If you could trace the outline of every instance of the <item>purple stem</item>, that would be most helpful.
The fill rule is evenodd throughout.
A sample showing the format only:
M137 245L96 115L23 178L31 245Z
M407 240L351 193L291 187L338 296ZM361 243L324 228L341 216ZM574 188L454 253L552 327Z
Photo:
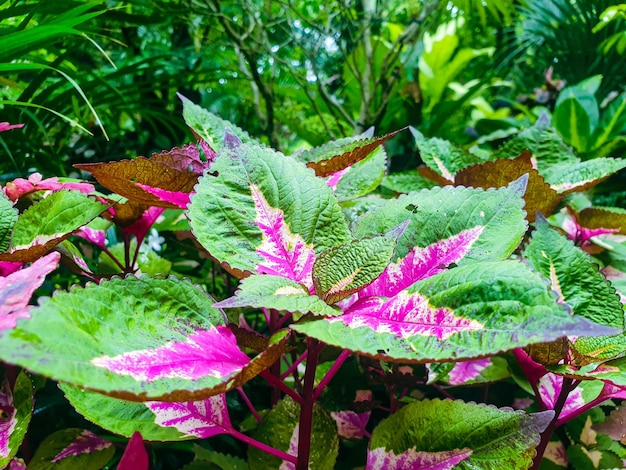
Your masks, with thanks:
M237 390L239 393L241 397L248 407L251 412L258 423L262 423L262 419L249 399L245 393L242 387L238 387Z
M272 405L276 405L280 400L281 397L279 388L276 387L276 382L280 383L284 385L279 378L281 375L281 365L280 361L276 361L269 369L269 373L274 376L277 380L269 385L273 385L271 396L271 401ZM270 335L274 334L279 328L278 323L280 315L278 311L274 309L269 309L269 329Z
M279 328L283 327L286 322L292 319L292 314L293 313L289 312L285 314L284 314L282 318L276 322L278 323L276 325L278 329Z
M569 378L564 378L559 395L553 409L555 414L553 418L547 427L541 435L541 440L536 449L536 455L529 470L538 470L541 464L541 461L551 437L558 424L558 418L563 408L570 393L575 389L579 382Z
M130 256L131 238L128 233L123 233L122 238L123 238L124 248L124 260L125 266L124 273L131 273Z
M258 374L263 378L269 383L269 385L283 392L288 395L292 398L298 403L302 403L302 397L289 387L283 382L269 371L266 370Z
M298 459L296 465L296 470L308 470L311 448L311 442L313 415L313 410L315 402L314 390L315 382L315 374L319 355L325 345L314 339L307 338L308 353L307 362L304 377L304 381L300 414L298 441Z
M252 438L234 429L229 429L228 434L237 439L251 446L259 449L271 455L294 464L297 464L297 457L263 443Z
M307 351L306 351L296 359L282 375L280 378L284 380L287 376L291 375L301 362L305 360L307 356Z
M123 264L112 254L108 248L104 247L102 247L102 251L108 255L123 272L125 268Z
M343 364L350 356L351 352L347 350L343 350L331 367L320 381L314 392L313 397L314 400L317 400L323 392L325 388L339 370Z

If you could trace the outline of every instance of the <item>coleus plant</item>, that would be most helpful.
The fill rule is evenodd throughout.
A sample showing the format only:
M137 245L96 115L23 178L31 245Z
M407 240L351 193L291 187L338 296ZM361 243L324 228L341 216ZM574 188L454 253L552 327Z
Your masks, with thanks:
M625 166L622 160L579 161L543 120L496 151L464 151L447 142L415 135L426 166L418 173L387 176L383 143L394 134L376 137L369 133L287 156L257 142L242 130L183 98L185 120L199 140L184 147L128 161L82 165L108 192L100 192L90 183L33 176L6 184L0 202L0 358L5 364L0 400L0 467L65 468L149 468L149 458L143 443L195 441L203 446L186 447L196 458L184 468L330 468L350 465L370 469L537 468L621 461L626 453L611 430L600 440L589 415L605 402L626 398L624 310L614 286L605 278L625 279L620 233L626 229L620 209L576 206L567 194L585 191ZM43 377L55 380L75 410L97 426L59 430L41 443L33 456L28 453L28 428L36 401L32 386ZM237 291L224 294L199 270L183 276L165 256L169 249L155 227L193 241L184 250L196 250L238 280ZM37 298L37 307L28 300L59 262L76 275L77 286ZM463 399L467 385L517 384L517 396L505 401ZM221 434L247 444L247 459L209 449ZM584 420L570 441L552 439L556 428ZM592 245L604 251L595 258L582 249ZM122 456L118 436L130 438Z

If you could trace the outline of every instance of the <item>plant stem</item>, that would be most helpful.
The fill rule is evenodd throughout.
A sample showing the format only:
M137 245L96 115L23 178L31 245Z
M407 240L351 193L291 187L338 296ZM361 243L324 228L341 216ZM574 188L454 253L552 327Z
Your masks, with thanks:
M256 440L234 429L229 429L228 434L237 439L251 446L259 449L267 453L276 457L294 464L297 464L297 457L280 450L272 447L262 442Z
M313 397L316 401L323 392L325 388L339 370L345 361L350 357L351 353L350 351L344 350L335 361L331 367L320 381L314 392Z
M302 397L289 387L283 382L269 371L265 370L258 375L263 378L273 387L280 392L281 391L288 395L298 403L302 403Z
M243 400L246 404L249 409L258 423L262 422L262 419L249 399L245 393L242 387L238 387L237 390Z
M571 391L577 386L579 382L569 378L564 378L559 395L553 409L555 414L554 414L553 418L547 427L541 435L541 440L536 449L536 455L533 461L533 464L529 470L538 470L539 468L544 454L551 437L558 424L558 419L561 412Z
M294 370L296 370L299 364L304 361L307 357L307 351L306 351L298 357L288 368L281 376L283 380L288 376L292 374Z
M312 432L313 410L315 402L314 388L315 382L315 375L319 354L325 345L312 338L307 338L308 352L304 381L299 425L298 442L298 457L296 465L296 470L308 470L310 457Z

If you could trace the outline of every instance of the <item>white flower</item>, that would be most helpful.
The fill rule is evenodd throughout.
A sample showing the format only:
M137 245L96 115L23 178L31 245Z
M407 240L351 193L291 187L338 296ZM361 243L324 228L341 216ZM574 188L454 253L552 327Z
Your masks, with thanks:
M159 236L158 231L154 228L152 228L147 238L148 247L153 250L158 252L161 251L161 245L165 240L163 237Z

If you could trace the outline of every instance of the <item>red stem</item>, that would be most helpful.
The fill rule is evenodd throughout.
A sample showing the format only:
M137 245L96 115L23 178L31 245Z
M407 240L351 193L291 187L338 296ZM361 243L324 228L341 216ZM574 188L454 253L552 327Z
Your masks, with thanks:
M281 450L272 447L262 442L256 440L234 429L229 429L228 434L237 439L251 446L259 449L267 453L276 457L294 464L297 464L297 457L289 454Z
M325 345L312 338L307 338L308 352L306 367L304 377L304 381L300 414L298 441L298 457L296 466L296 470L308 470L310 457L313 414L313 410L315 402L314 390L315 380L315 373L319 355Z
M283 382L269 371L265 370L258 375L263 378L276 390L279 392L281 391L288 395L298 403L302 403L302 397L289 387Z
M570 393L575 389L579 382L569 378L564 378L559 395L553 409L555 414L553 418L547 427L541 435L541 440L536 449L536 455L529 470L538 470L541 464L541 461L551 437L558 424L558 418L563 408Z
M344 350L335 361L331 367L323 377L318 385L315 389L313 397L314 400L317 400L324 390L325 388L339 370L345 361L350 357L351 353L350 351Z
M243 400L246 404L249 409L258 423L262 422L262 419L249 399L245 393L242 387L238 387L237 390Z
M288 376L292 374L294 370L296 370L299 364L305 360L307 356L307 351L303 351L305 352L299 356L289 367L281 376L283 380Z

